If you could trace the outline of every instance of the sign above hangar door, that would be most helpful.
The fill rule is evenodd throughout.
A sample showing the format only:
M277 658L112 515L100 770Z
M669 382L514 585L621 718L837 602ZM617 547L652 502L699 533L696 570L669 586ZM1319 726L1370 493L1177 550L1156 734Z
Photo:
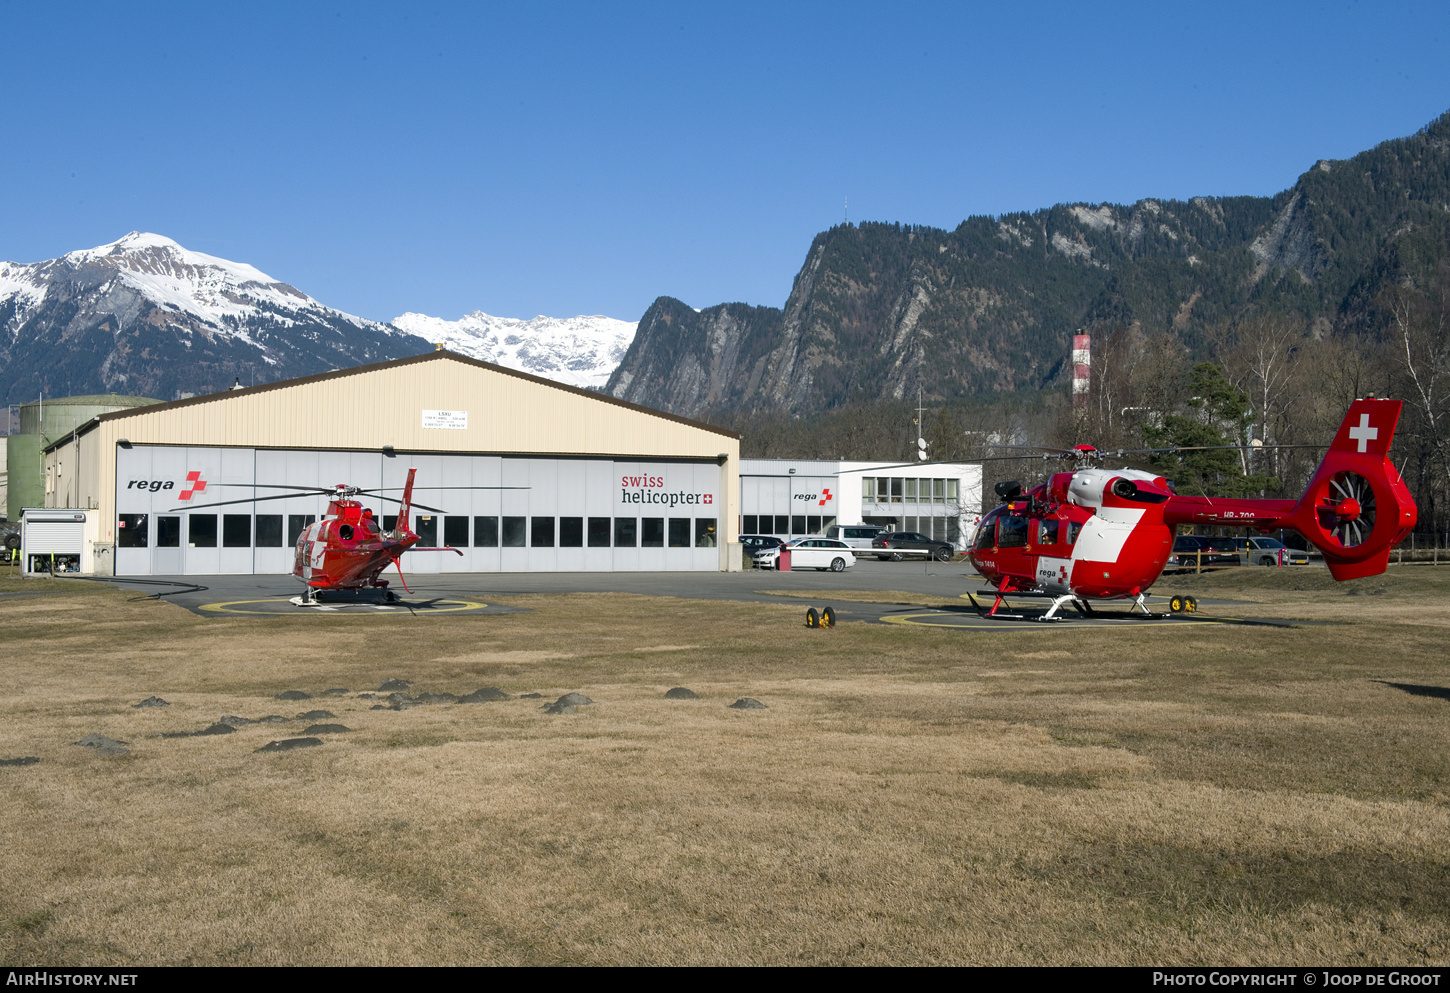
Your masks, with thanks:
M441 429L466 430L468 426L468 411L433 410L423 409L422 414L422 429Z

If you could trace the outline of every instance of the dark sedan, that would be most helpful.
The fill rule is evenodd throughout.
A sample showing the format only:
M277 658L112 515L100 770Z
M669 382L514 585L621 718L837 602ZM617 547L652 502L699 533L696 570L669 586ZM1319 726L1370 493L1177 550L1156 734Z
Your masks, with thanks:
M1178 536L1174 542L1173 551L1174 561L1181 566L1211 566L1228 565L1235 566L1240 564L1239 558L1234 539L1191 535Z
M878 559L885 560L900 561L906 557L931 557L941 561L948 561L955 553L955 548L948 542L936 540L915 532L888 532L876 536L872 541L872 549Z

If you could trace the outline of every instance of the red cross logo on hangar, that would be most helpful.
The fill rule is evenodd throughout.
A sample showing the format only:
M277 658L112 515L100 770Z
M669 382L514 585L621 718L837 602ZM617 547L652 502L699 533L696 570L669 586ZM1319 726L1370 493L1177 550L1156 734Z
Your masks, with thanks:
M190 486L177 495L179 500L189 500L196 493L204 491L207 484L201 477L200 471L190 471L186 477L186 481Z
M832 497L831 490L827 487L822 489L822 497L819 501L818 505L823 507L829 502Z

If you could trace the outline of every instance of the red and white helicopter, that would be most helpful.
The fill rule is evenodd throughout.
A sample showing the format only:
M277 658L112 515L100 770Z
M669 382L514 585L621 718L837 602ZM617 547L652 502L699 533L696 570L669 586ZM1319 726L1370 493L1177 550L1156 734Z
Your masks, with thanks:
M983 517L968 558L998 594L989 616L995 615L1009 593L1053 600L1042 620L1061 619L1056 612L1068 605L1090 614L1089 600L1130 600L1148 614L1145 593L1160 577L1170 557L1178 525L1226 525L1260 530L1294 529L1320 550L1333 577L1340 581L1380 574L1387 568L1390 550L1410 533L1417 521L1417 506L1387 455L1402 408L1402 401L1370 398L1354 401L1304 494L1298 499L1229 499L1178 495L1167 478L1142 470L1092 467L1057 473L1025 493L1017 483L998 484L998 493L1006 502ZM1085 461L1101 455L1089 446L1078 446Z
M329 500L325 516L302 530L296 543L293 575L307 584L305 594L292 600L299 606L317 605L316 593L328 590L348 599L365 602L398 600L381 573L391 565L397 565L400 584L409 593L399 560L405 551L453 552L461 556L463 550L448 546L418 546L421 537L408 526L411 509L415 508L443 514L440 509L413 503L412 496L417 469L410 467L401 499L380 495L389 488L366 489L343 484L328 488L274 484L256 484L264 488L283 489L328 495ZM385 531L371 510L362 505L360 495L399 504L396 525ZM294 498L296 492L203 505L209 507ZM528 487L437 487L433 489L524 489Z

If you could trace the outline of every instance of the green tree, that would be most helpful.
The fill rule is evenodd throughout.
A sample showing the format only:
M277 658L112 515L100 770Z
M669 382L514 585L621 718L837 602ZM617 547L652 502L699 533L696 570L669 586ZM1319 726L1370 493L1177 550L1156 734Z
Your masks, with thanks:
M1186 404L1187 412L1166 414L1160 425L1146 425L1143 434L1147 446L1175 449L1150 455L1149 464L1175 482L1181 493L1233 497L1256 495L1279 485L1278 480L1259 474L1248 474L1242 442L1253 416L1247 395L1232 384L1216 364L1204 362L1194 366L1189 381L1191 395Z

